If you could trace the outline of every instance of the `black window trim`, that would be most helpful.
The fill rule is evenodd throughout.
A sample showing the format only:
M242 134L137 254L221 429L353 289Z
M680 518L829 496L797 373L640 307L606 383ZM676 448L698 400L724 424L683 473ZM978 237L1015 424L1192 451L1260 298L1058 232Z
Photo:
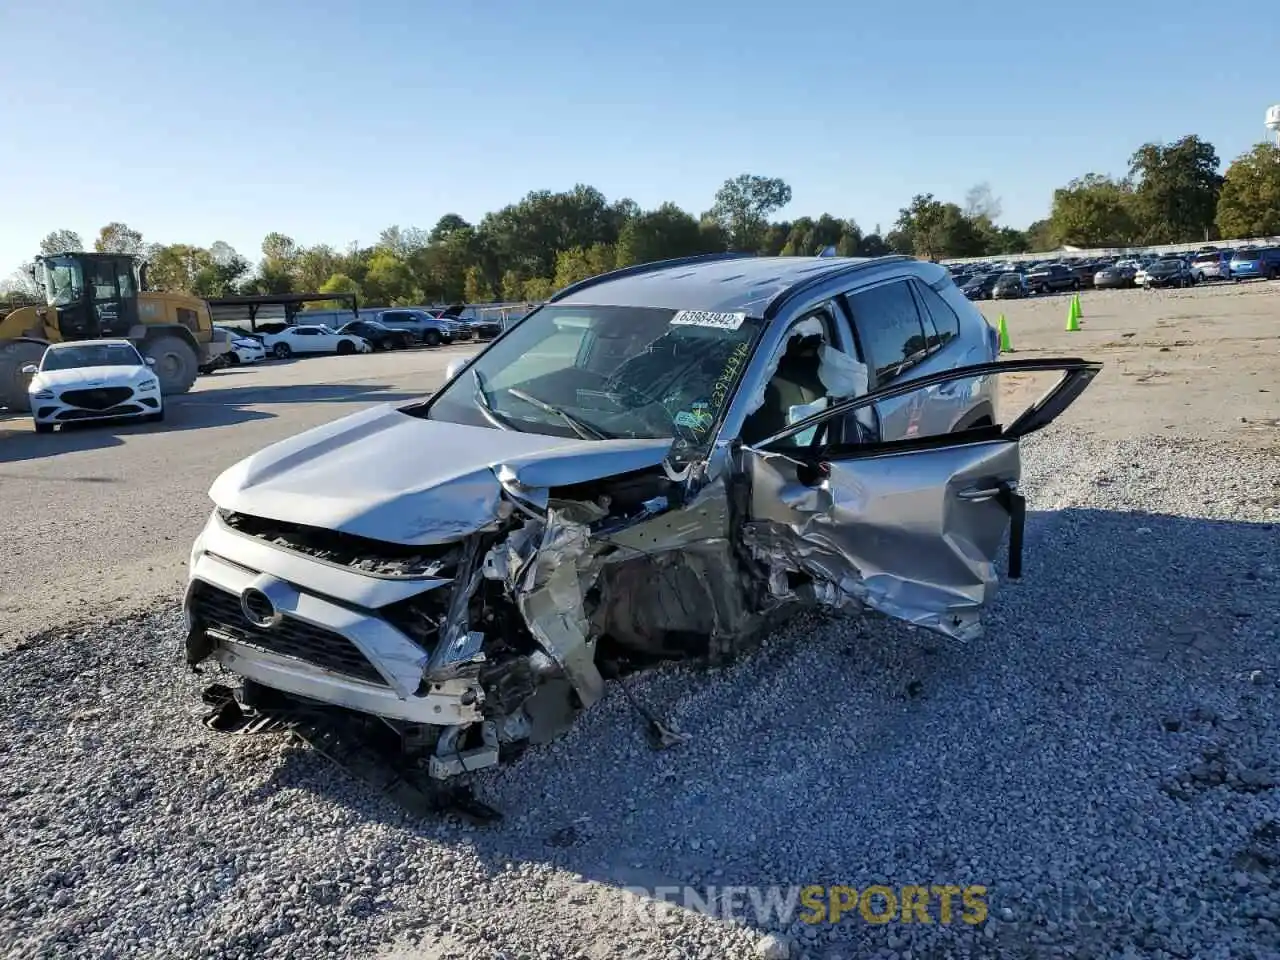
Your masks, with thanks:
M922 324L926 316L938 337L938 343L932 347L926 347L926 356L932 356L944 350L951 344L961 339L961 320L954 308L948 303L937 287L923 282L918 278L912 278L920 289L913 290ZM949 329L950 336L944 340L934 321L933 314L925 297L924 290L929 290L943 306L953 321ZM926 343L928 340L928 333L926 329Z

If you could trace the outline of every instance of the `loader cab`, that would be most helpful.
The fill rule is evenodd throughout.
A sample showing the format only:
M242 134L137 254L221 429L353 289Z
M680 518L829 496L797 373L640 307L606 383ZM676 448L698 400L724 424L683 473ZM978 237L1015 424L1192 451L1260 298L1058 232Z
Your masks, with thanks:
M36 265L36 279L43 288L48 305L57 309L59 331L64 341L104 338L125 338L139 321L138 296L142 271L136 258L119 254L71 252L39 258Z

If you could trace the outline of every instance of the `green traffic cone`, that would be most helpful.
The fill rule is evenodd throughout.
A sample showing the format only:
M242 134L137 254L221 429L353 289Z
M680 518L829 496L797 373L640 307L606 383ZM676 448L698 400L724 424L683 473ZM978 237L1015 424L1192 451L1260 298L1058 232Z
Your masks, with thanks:
M1073 303L1072 307L1077 321L1083 318L1083 313L1079 293L1073 295Z
M1068 308L1065 330L1068 332L1075 332L1080 329L1079 324L1078 306L1074 297Z
M1012 347L1006 319L1001 313L998 317L997 328L999 339L999 353L1010 353L1014 352Z

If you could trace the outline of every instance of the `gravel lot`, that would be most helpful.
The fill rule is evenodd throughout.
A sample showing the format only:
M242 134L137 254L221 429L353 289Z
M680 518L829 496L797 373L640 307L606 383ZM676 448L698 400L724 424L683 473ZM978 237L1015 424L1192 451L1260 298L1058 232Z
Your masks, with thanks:
M982 640L963 646L877 619L818 617L778 632L759 654L725 669L669 668L627 680L631 691L691 739L655 754L618 686L562 740L478 781L480 796L507 813L503 825L478 829L450 820L414 822L284 737L216 735L199 724L201 678L180 669L181 623L172 589L130 574L131 615L77 627L79 604L42 601L46 630L0 656L0 804L6 829L0 834L0 950L14 956L641 958L1042 956L1273 957L1280 949L1280 406L1280 283L1181 292L1085 294L1085 330L1061 334L1065 297L1003 305L1019 353L1097 356L1109 366L1063 421L1026 443L1024 480L1031 504L1024 578L1003 588ZM809 885L986 885L987 922L875 924L852 913L836 925L809 925L741 908L734 923L712 910L642 916L623 887ZM117 547L93 544L60 509L88 502L82 485L49 480L126 470L152 436L112 433L122 444L15 464L35 469L31 515L15 522L54 541L32 545L22 565L90 550L99 563ZM202 493L226 457L199 480L169 469L156 482L182 498L140 561L178 566L208 509ZM95 489L127 517L144 508L140 492L125 483ZM235 446L216 425L186 439L193 456L207 464L206 439ZM327 412L298 401L288 431ZM21 584L42 579L8 557ZM0 464L16 439L0 437Z

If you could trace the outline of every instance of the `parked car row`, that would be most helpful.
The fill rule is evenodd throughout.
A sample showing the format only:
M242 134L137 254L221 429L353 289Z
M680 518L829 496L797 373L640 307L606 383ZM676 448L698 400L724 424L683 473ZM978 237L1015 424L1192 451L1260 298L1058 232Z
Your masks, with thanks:
M410 348L420 345L431 347L493 337L503 329L496 321L466 320L450 315L448 310L387 309L375 314L376 318L352 320L335 329L323 323L288 323L277 321L258 323L252 332L239 327L221 326L215 328L230 337L230 347L222 365L235 365L257 363L267 358L286 359L298 354L335 354L344 355Z
M1265 248L1248 245L1234 250L1208 246L1194 253L1146 254L1077 260L1063 259L1026 263L994 263L949 265L953 278L969 300L999 299L1078 290L1088 287L1103 289L1146 287L1190 286L1200 282L1258 279L1280 279L1280 248Z

